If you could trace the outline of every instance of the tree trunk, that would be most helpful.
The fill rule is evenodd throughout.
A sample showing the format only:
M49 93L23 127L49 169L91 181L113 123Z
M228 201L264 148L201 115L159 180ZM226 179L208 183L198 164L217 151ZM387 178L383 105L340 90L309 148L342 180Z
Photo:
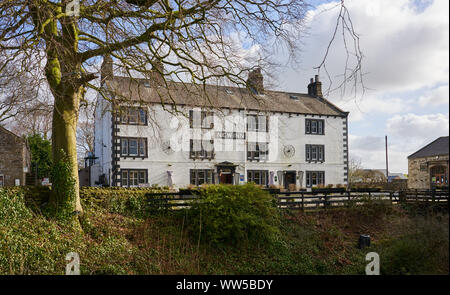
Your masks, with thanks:
M82 86L74 91L72 85L59 85L60 89L64 89L64 91L54 91L55 100L53 114L52 137L52 150L54 166L52 176L52 184L53 188L49 203L56 216L61 217L75 216L83 211L80 200L77 157L76 134L78 120L80 99L82 95Z

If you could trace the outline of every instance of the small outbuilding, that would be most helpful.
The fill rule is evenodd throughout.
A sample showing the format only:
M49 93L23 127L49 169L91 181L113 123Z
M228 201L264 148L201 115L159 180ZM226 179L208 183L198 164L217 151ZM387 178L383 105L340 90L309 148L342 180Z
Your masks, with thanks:
M413 189L429 189L448 186L449 170L449 136L441 137L422 148L408 157L408 188Z
M14 186L25 185L26 175L31 170L31 160L29 147L25 139L13 133L1 126L0 127L0 187L7 186Z

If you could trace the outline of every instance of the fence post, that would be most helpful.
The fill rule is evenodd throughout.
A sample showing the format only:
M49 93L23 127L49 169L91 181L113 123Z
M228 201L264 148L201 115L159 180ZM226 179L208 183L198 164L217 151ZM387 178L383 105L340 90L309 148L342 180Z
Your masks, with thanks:
M302 191L301 195L302 203L301 204L302 208L302 212L304 212L304 208L305 210L304 205L304 194Z
M391 190L389 193L389 197L391 205L393 204L393 193Z
M418 189L415 189L415 198L417 204L418 201Z
M347 207L350 207L351 196L351 192L349 191L347 191L348 196Z
M435 201L435 197L436 191L434 188L432 191L432 203L436 202Z

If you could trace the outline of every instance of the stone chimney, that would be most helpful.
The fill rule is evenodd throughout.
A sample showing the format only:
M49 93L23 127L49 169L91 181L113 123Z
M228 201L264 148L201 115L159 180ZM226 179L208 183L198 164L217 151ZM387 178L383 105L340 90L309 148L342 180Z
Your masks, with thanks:
M261 72L261 68L256 68L256 69L250 72L248 76L247 83L248 87L255 93L258 94L264 94L264 87L263 76Z
M102 84L108 79L112 79L113 77L113 61L110 55L105 55L107 56L104 56L103 62L101 66L101 84Z
M150 76L151 82L155 83L157 87L158 86L163 86L164 84L164 64L159 60L154 60L150 63L152 64L152 68Z
M319 80L319 76L317 75L315 75L315 79L311 78L310 83L308 86L308 95L321 98L323 97L322 90L322 84Z

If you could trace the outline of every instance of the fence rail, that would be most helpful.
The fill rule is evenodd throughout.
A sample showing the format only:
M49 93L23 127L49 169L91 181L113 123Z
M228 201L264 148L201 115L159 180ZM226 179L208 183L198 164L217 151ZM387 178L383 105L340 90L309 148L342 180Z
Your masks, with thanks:
M448 190L405 190L403 191L350 191L332 192L316 191L308 192L304 191L286 192L271 192L271 194L276 196L277 204L280 209L299 210L312 210L345 207L353 205L360 205L372 201L384 201L392 204L407 203L434 203L448 206L449 193ZM198 199L197 193L193 191L189 193L183 192L151 193L146 194L149 207L153 209L174 209L189 208L192 201Z

